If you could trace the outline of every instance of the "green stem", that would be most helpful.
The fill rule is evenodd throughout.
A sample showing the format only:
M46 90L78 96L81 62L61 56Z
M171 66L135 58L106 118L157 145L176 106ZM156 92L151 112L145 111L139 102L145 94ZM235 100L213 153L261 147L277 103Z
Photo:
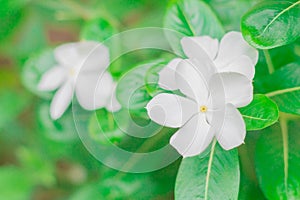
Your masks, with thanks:
M275 70L274 71L274 66L272 62L271 57L268 50L263 50L264 56L265 56L268 69L269 73L272 74Z
M287 195L288 182L287 184L288 176L288 152L288 131L287 120L284 114L281 113L280 116L280 124L282 136L283 144L283 150L284 168L284 181L285 191Z
M286 89L278 90L264 94L269 97L270 97L282 94L291 92L300 90L300 86L298 87L288 88Z
M209 183L211 171L213 159L214 153L215 152L216 138L215 138L212 143L211 151L210 154L208 164L207 174L206 176L205 189L204 200L207 200L208 198L208 193Z
M113 114L109 112L107 115L108 117L108 122L109 130L114 131L114 127L115 129L114 125L114 121Z

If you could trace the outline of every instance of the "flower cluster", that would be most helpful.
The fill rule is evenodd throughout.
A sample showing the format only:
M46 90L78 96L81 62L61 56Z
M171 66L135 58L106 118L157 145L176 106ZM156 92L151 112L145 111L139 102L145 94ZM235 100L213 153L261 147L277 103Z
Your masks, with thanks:
M176 148L179 153L185 157L197 155L204 151L215 137L222 147L227 150L237 147L244 142L246 132L244 121L237 108L248 105L252 101L253 95L252 81L255 71L254 67L258 59L258 52L244 41L240 32L229 32L219 41L208 36L192 37L185 37L181 39L182 48L188 59L175 58L164 68L159 72L159 84L161 88L168 90L178 90L182 94L161 93L154 97L146 106L150 119L161 125L179 129L170 140L171 145ZM79 42L61 45L55 49L54 54L58 64L45 73L41 78L38 88L43 91L50 91L58 89L51 103L50 114L53 119L59 119L70 104L75 92L79 104L85 109L92 110L104 107L108 110L113 112L119 110L121 106L118 102L114 92L116 85L110 73L106 70L109 65L109 49L102 44L95 42Z
M248 105L252 101L253 95L253 90L252 81L255 71L254 67L258 59L258 52L244 41L240 32L229 32L219 41L208 36L192 37L186 37L181 40L182 47L187 59L176 58L169 63L159 74L159 86L168 90L179 90L182 95L163 93L157 95L149 102L146 108L151 119L157 123L167 127L180 128L171 138L170 143L182 156L187 157L197 155L204 151L215 137L222 147L227 150L231 149L238 146L244 142L246 132L244 121L237 108Z
M117 101L114 92L116 84L108 71L105 71L109 65L109 49L102 44L95 42L84 41L86 42L81 42L65 44L58 47L54 50L54 55L58 65L54 66L43 75L38 85L39 90L44 91L52 91L58 89L53 98L50 108L50 114L53 120L61 117L71 103L74 93L75 93L79 103L82 107L88 110L92 110L105 107L108 111L116 111L120 109L120 105Z

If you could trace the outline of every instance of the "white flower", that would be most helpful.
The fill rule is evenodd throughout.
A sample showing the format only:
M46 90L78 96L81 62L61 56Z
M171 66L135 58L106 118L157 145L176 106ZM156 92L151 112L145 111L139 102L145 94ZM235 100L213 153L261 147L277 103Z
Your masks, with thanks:
M253 92L252 79L254 75L254 67L258 58L258 54L256 50L248 45L243 39L240 33L234 32L230 32L225 35L219 45L217 40L212 39L208 36L187 38L183 38L181 42L185 53L189 59L183 60L178 58L171 61L160 73L159 83L161 87L170 90L175 90L179 89L186 97L170 94L163 93L156 96L149 102L146 108L151 119L157 123L162 125L179 129L172 137L170 141L171 145L175 147L179 153L185 157L193 156L199 154L205 150L215 136L223 148L228 150L238 146L243 143L246 133L244 121L236 107L242 107L250 103L253 97Z
M105 70L109 64L109 51L104 45L94 42L85 42L69 43L57 47L54 51L54 55L58 64L46 72L42 77L38 85L39 90L44 91L50 91L58 89L53 98L50 108L50 114L53 119L57 119L61 117L70 104L74 93L75 93L80 105L87 110L92 110L105 107L110 111L115 111L121 108L115 97L114 88L115 90L115 84L110 73Z
M237 73L230 73L216 74L212 75L208 84L202 76L211 76L205 72L199 72L197 68L188 60L184 60L179 63L176 70L176 86L186 97L179 96L174 94L163 93L156 96L149 102L146 108L151 119L157 123L169 127L180 128L172 137L170 141L171 145L175 147L179 153L185 157L193 156L199 154L205 150L215 136L224 149L228 150L238 146L243 143L246 134L244 121L241 115L233 103L239 104L245 102L241 95L246 94L242 91L245 90L252 93L251 81ZM226 91L230 93L228 98L223 96ZM243 83L242 85L237 85L236 82Z
M258 51L254 48L248 45L242 36L240 32L235 32L234 31L226 33L219 43L217 39L213 39L209 36L189 37L184 37L181 41L182 47L184 52L188 58L192 60L196 59L200 62L210 63L215 66L209 70L216 72L234 72L242 74L248 78L252 80L254 76L255 70L254 66L255 66L258 60ZM177 89L175 82L175 69L177 65L181 60L180 58L176 58L169 63L160 73L160 78L159 83L161 87L166 89L173 90Z

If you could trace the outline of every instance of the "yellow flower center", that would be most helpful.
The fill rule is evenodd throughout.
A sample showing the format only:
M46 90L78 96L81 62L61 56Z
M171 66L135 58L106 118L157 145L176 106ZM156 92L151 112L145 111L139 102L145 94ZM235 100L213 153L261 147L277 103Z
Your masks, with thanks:
M76 75L75 74L75 70L76 69L72 68L69 70L69 74L72 76Z
M205 106L200 106L200 112L204 113L207 112L208 108Z

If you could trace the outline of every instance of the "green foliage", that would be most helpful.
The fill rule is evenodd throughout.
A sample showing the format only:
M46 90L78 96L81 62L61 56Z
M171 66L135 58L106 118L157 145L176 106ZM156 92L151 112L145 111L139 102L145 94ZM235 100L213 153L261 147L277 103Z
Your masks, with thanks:
M0 20L1 18L0 25L0 41L4 39L8 36L14 31L16 27L19 23L22 17L22 7L29 1L27 0L13 0L9 1L5 0L1 0L0 3L1 6L0 11Z
M56 65L56 62L54 58L53 51L52 49L48 49L41 52L31 57L25 62L22 73L22 81L25 87L33 93L43 98L49 99L53 96L51 92L45 92L39 91L37 87L39 82L40 81L42 76L47 70Z
M144 78L148 70L154 65L155 65L161 61L151 61L151 62L143 64L138 65L131 70L124 74L120 79L116 90L117 92L117 97L119 101L122 106L123 107L127 108L133 111L140 112L141 110L145 110L145 107L151 98L147 90L146 81L145 83L145 78Z
M291 121L287 115L281 115L280 124L278 124L262 131L261 135L256 148L256 170L260 185L264 193L267 198L276 200L283 199L300 199L300 189L299 185L300 181L299 170L299 163L298 159L300 155L299 146L300 148L299 139L299 120L293 120Z
M39 106L38 111L37 109L38 122L41 132L42 132L52 139L55 140L61 141L65 140L67 141L77 139L77 134L73 117L72 113L70 108L60 119L59 119L55 121L52 120L49 113L50 107L50 106L49 102L45 102Z
M205 152L197 156L189 158L184 158L181 163L177 177L175 191L175 199L197 199L201 200L214 199L222 199L226 200L233 199L237 199L238 195L240 175L239 168L239 164L237 150L235 149L228 151L226 151L221 147L214 141L210 148L210 152Z
M233 30L240 31L240 23L241 19L245 12L257 2L257 0L205 0L212 8L215 12L219 19L222 23L225 29L229 31Z
M268 76L262 81L264 90L267 96L274 100L278 106L280 111L288 113L300 115L300 75L299 77L300 71L300 63L298 62L296 63L291 63L277 70L272 74Z
M179 1L171 5L167 10L165 17L164 27L173 30L177 32L171 33L167 32L167 37L173 50L180 52L181 46L180 41L183 36L194 36L209 35L214 38L220 38L223 36L224 32L223 28L221 24L209 6L203 2L199 0L179 0Z
M17 200L21 199L28 200L30 199L30 195L33 188L33 185L30 180L28 176L24 176L24 172L19 168L11 166L7 166L5 167L1 167L0 170L0 187L1 197L2 199Z
M239 109L244 119L246 124L246 128L248 131L253 130L257 130L265 128L275 123L278 119L279 115L277 106L274 102L264 95L256 94L253 99L253 100L250 104L245 107Z
M14 120L17 116L21 114L26 107L30 99L30 95L20 87L20 83L19 82L15 77L17 72L15 71L12 72L8 70L2 70L2 74L0 82L0 110L4 111L6 111L1 113L0 118L0 130L5 126Z
M300 22L300 1L293 1L281 0L279 1L269 1L263 2L257 5L249 11L244 15L241 24L242 32L247 42L257 48L264 49L268 49L273 48L291 43L295 41L300 35L300 28L298 25Z
M276 0L269 1L257 0L178 0L167 1L129 0L97 1L57 0L35 1L27 0L0 0L0 63L1 67L0 80L0 185L1 199L15 200L24 199L68 199L72 200L91 199L173 199L175 193L175 199L225 199L231 200L300 199L299 146L300 84L300 28L300 1ZM118 100L123 108L118 112L112 113L102 108L87 116L88 123L86 130L94 145L99 145L105 151L109 142L127 151L138 152L153 152L165 146L176 130L158 125L149 119L145 106L158 93L172 93L159 87L158 83L160 70L174 57L184 57L180 43L181 37L209 35L220 40L226 31L241 29L245 40L252 46L261 50L254 81L254 97L252 102L239 110L243 116L248 131L244 145L229 151L224 150L215 141L200 155L178 161L163 169L154 172L142 174L130 174L108 169L91 156L79 139L75 126L71 106L60 119L53 121L49 114L50 100L53 96L53 92L40 92L37 87L42 75L49 69L57 64L53 54L53 48L61 43L83 40L91 40L100 42L109 47L111 58L116 58L108 68L115 80L119 80L116 91ZM174 53L151 49L128 53L119 57L121 50L140 44L143 38L130 38L124 42L117 38L110 40L113 35L131 28L140 28L146 26L166 28L165 34ZM28 90L44 100L30 96L21 85L19 79ZM138 159L138 165L151 165L159 160L148 163ZM131 157L122 169L131 168ZM145 41L152 43L153 37L144 37ZM108 151L106 159L116 159ZM162 155L162 159L167 159L168 155ZM134 136L145 136L140 138Z
M87 22L82 29L81 34L81 38L86 40L90 40L97 41L101 42L107 39L117 32L115 28L106 20L101 18L97 19L90 21Z
M122 111L121 111L117 113L113 114L104 109L101 109L96 111L96 116L92 116L89 123L89 132L91 136L94 140L99 142L102 145L107 145L108 143L107 139L108 140L113 143L116 144L120 142L124 136L124 134L118 127L123 125L117 124L117 123L115 119L118 114L117 118L121 118L118 116L123 114L124 115ZM125 124L127 123L126 116L122 117L122 115L121 117L123 121L120 123Z
M101 182L94 182L90 184L79 189L69 200L93 199L94 200L111 199L115 200L130 199L136 200L141 199L154 199L158 196L163 199L170 199L172 194L170 193L170 189L173 189L174 185L175 178L174 174L177 168L178 162L170 166L165 169L150 173L146 174L133 174L118 172L114 170L110 170L104 169L101 179ZM168 173L166 173L166 169L168 170Z

